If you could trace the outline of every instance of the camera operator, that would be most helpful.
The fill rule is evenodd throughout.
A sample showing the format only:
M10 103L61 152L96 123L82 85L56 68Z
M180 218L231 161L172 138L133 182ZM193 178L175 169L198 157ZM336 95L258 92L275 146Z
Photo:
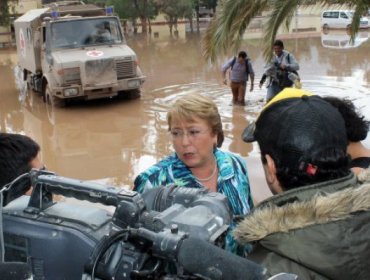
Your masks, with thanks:
M256 247L248 258L261 264L271 273L288 272L297 274L300 279L370 279L370 270L367 265L370 254L370 184L359 182L356 177L350 170L350 159L347 153L347 139L344 121L338 110L321 98L303 90L289 88L281 92L265 106L253 126L246 127L242 139L247 142L258 141L266 179L270 189L276 195L263 202L239 224L234 232L236 239L242 243L256 242Z
M0 186L1 208L17 198L27 193L31 187L30 181L26 178L22 179L20 177L34 168L40 169L44 167L40 159L40 146L33 140L30 137L18 134L4 133L0 133ZM17 262L5 262L5 254L2 223L2 215L0 225L1 227L0 237L1 252L0 267L0 279L4 279L8 280L15 279L32 279L31 270L27 263ZM19 181L8 189L10 183L17 178ZM0 210L0 216L3 213Z
M19 176L30 171L33 168L39 169L44 168L44 166L40 158L40 147L34 140L27 136L19 134L5 133L0 133L0 190L5 185L11 182ZM3 206L7 205L8 203L26 193L31 187L28 180L23 183L25 184L18 184L8 190L3 192Z
M269 67L266 67L266 70L259 84L260 89L266 78L266 77L270 77L267 87L266 104L275 96L285 88L293 86L294 83L297 88L301 87L300 83L300 79L297 71L299 70L299 65L293 54L285 50L283 41L279 40L275 40L273 47L274 55ZM275 70L275 77L272 77L269 72L271 71L271 65Z

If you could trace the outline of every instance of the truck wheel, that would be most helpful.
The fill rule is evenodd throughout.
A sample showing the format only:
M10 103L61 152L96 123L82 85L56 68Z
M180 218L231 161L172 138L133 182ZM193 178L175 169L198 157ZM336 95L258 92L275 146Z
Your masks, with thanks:
M137 89L129 91L129 99L131 99L131 100L140 98L141 94L141 93L140 89Z
M140 89L134 89L136 90L122 91L118 92L118 98L124 100L131 100L140 98L141 94L139 93L141 92Z
M45 90L44 96L47 103L50 105L57 107L64 107L66 104L64 99L61 99L56 97L52 95L48 84L47 83Z

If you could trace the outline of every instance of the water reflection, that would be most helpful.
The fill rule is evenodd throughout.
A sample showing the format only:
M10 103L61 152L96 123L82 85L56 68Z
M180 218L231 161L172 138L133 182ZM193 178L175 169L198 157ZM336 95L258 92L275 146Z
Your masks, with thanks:
M93 102L64 109L53 109L41 102L41 98L32 104L26 102L22 108L24 118L23 129L26 134L31 136L41 145L43 158L50 169L55 170L61 175L84 179L93 179L110 178L109 183L116 184L129 184L128 180L122 180L122 176L133 177L136 170L132 167L139 161L142 154L144 142L142 140L143 129L142 124L146 122L140 100L130 102L120 103L108 101L102 102Z
M14 74L12 70L12 64L4 63L5 64L0 63L0 100L1 98L0 107L0 123L1 131L10 131L17 132L23 130L23 121L24 117L21 111L21 105L18 100L18 92L15 85L14 78Z
M225 141L222 148L246 157L253 190L258 201L270 194L266 189L257 146L242 142L240 135L247 124L255 118L264 104L265 88L259 89L257 85L253 92L246 95L247 107L231 106L231 93L229 87L222 85L220 69L222 63L227 57L221 55L215 65L207 64L202 57L200 36L186 36L176 37L130 37L128 43L137 52L142 70L147 76L141 99L128 101L112 99L77 103L69 107L52 109L43 103L40 96L32 92L23 93L24 101L19 101L19 92L14 81L14 51L0 51L0 127L1 131L8 131L26 133L41 144L43 160L49 168L62 175L81 179L96 180L117 185L132 185L133 180L138 173L173 151L167 131L166 114L168 108L175 99L182 95L195 92L211 96L219 108L225 132ZM316 36L284 39L286 49L294 53L301 66L300 73L304 88L321 95L332 95L351 98L364 114L370 119L370 59L368 55L370 49L369 39L365 41L355 48L337 49L323 48L320 32ZM247 50L256 72L255 84L257 84L263 72L264 62L260 47L261 43L260 39L247 39L241 48Z
M369 39L369 35L368 31L360 31L355 37L353 41L351 41L351 37L350 33L346 30L323 30L321 34L321 38L322 46L326 48L341 49L356 48L358 47Z

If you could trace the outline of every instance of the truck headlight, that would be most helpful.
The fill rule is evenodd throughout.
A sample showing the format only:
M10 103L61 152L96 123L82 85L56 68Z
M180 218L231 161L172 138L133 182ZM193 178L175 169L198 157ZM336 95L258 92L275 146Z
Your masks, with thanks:
M130 88L138 88L140 85L140 80L136 79L134 80L129 80L127 86Z
M79 92L78 89L79 88L66 88L68 89L64 89L63 94L66 97L77 96Z

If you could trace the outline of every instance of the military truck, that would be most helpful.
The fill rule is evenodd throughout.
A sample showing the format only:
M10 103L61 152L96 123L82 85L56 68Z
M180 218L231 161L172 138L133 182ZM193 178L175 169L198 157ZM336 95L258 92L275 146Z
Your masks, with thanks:
M112 9L100 8L94 5L73 3L72 5L53 4L44 8L31 10L20 17L14 22L16 36L17 52L19 64L23 72L23 78L31 89L42 94L44 101L57 106L63 106L68 99L94 99L128 95L133 96L139 96L141 86L145 79L139 67L136 54L126 43L119 18L112 14Z

